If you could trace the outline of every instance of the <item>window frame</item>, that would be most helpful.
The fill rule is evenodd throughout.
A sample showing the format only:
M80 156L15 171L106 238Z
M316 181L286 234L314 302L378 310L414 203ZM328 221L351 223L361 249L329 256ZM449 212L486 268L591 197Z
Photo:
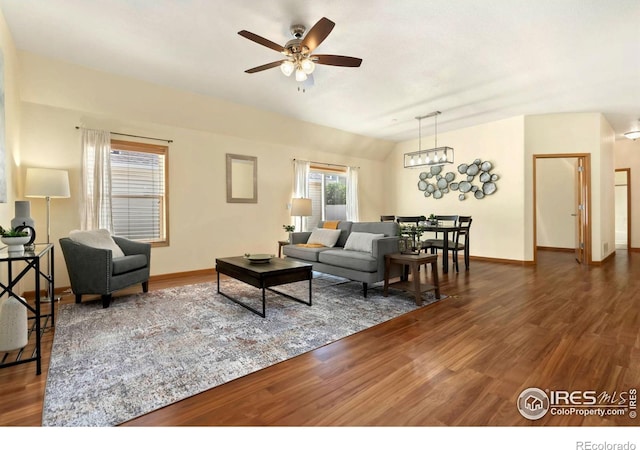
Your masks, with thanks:
M142 153L152 153L164 156L164 195L154 197L161 197L160 206L160 223L162 240L137 240L136 241L150 243L152 247L164 247L169 246L170 242L169 235L169 174L169 147L165 145L152 144L114 139L111 139L111 151L119 150ZM115 198L151 198L148 196L137 196L115 195L112 192L112 200ZM111 182L113 183L113 177Z

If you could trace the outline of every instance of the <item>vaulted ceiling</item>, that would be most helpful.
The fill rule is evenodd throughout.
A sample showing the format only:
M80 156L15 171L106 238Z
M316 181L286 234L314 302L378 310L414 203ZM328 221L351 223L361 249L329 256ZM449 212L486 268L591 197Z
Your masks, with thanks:
M0 5L18 49L112 73L254 106L303 120L367 136L396 141L416 138L419 127L415 118L439 109L438 133L519 115L571 112L602 112L621 139L623 132L640 128L640 2L636 0L394 0L266 0L0 0ZM301 24L309 28L324 16L337 24L315 53L346 55L364 59L359 69L317 65L311 86L300 92L295 79L285 77L277 67L254 74L243 73L246 69L282 59L282 54L238 36L238 31L245 29L283 46L291 38L290 25ZM422 134L434 132L432 121L422 121Z

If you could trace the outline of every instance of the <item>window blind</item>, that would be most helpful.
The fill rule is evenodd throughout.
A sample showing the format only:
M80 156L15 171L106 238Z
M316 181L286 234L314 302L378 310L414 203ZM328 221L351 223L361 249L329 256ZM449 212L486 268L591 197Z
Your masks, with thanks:
M152 152L141 152L119 149L112 145L111 158L112 198L112 210L114 230L114 234L135 240L144 241L158 241L164 239L165 175L165 155Z

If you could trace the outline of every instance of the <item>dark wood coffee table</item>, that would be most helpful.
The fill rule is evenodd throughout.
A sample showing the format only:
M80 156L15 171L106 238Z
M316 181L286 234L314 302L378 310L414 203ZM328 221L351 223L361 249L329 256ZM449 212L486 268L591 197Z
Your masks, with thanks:
M266 289L288 298L312 307L312 265L286 259L273 258L267 263L253 263L241 256L216 258L217 285L217 292L232 301L261 316L266 318L266 308L265 293ZM262 290L262 311L255 309L243 302L220 291L220 274L226 275ZM309 280L308 302L279 291L272 289L272 287L304 280Z

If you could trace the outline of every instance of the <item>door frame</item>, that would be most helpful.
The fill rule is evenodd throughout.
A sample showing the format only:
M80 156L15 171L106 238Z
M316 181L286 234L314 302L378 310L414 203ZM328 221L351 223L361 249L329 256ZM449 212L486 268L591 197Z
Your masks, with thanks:
M631 223L631 204L632 206L631 197L631 179L630 168L622 168L618 169L615 169L615 172L626 172L627 190L626 188L627 194L627 252L632 252L631 245L631 232L632 228Z
M591 207L591 161L589 153L566 153L562 154L534 154L533 157L533 241L533 264L537 264L537 163L538 159L559 158L565 159L568 158L583 158L584 164L584 192L586 193L585 206L585 213L583 227L583 233L585 237L584 248L584 262L587 266L593 264L592 258Z

